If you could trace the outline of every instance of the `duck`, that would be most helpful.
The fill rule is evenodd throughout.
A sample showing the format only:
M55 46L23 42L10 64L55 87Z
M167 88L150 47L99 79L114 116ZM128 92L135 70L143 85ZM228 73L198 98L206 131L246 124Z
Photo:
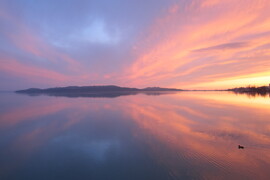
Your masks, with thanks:
M244 146L238 145L238 149L244 149Z

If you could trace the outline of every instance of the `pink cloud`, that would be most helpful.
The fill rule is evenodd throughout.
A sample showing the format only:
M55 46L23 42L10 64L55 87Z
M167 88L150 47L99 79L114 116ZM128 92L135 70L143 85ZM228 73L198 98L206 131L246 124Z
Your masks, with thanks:
M72 58L66 53L62 52L51 45L47 42L45 40L38 32L26 25L21 17L15 16L8 12L8 8L5 9L1 9L2 13L0 15L3 20L8 22L10 26L13 26L13 31L8 31L2 32L8 40L9 39L12 44L23 51L34 57L34 59L42 58L52 64L61 64L61 68L66 68L67 71L79 73L84 68L77 60Z
M61 74L57 72L49 70L31 65L27 65L17 61L18 60L13 59L1 58L0 65L0 70L9 74L13 74L12 75L21 77L22 76L36 82L43 80L53 81L57 81L59 82L68 80L69 78L67 75Z
M265 0L259 1L250 0L248 1L222 1L213 0L209 1L194 1L185 7L183 7L175 13L171 13L175 5L170 8L168 14L164 17L159 18L149 29L145 36L135 45L141 49L136 48L134 52L137 53L138 58L134 62L126 71L127 80L131 84L141 86L152 84L174 86L180 87L184 85L187 87L193 87L202 82L209 82L221 80L227 78L232 78L249 73L269 71L269 49L261 47L268 42L269 36L266 32L268 31L270 22L270 14L269 12L270 2ZM251 59L244 56L246 53L256 55L256 63ZM257 37L253 34L260 34L261 36ZM265 64L264 68L260 64Z

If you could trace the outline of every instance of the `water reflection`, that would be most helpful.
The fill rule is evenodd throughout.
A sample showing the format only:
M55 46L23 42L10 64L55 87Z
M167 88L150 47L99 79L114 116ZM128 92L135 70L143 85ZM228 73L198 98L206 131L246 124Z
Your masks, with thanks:
M48 97L44 96L32 97L13 94L2 95L0 118L0 179L230 179L269 179L270 157L270 100L262 97L250 99L243 95L237 95L227 92L184 92L176 94L169 94L161 96L148 96L141 94L133 96L126 96L115 98L80 98ZM238 144L244 145L245 149L238 150Z
M80 93L76 92L74 93L56 92L46 92L42 93L24 92L16 92L19 94L23 94L31 96L40 96L44 95L47 96L62 97L79 98L77 97L100 98L114 98L122 96L126 96L144 94L144 95L155 96L168 94L172 94L181 93L178 91L114 91L110 92L98 92Z
M270 98L270 93L268 92L251 92L253 91L249 92L245 92L237 91L231 91L237 95L238 94L245 95L250 98L261 97L259 96L263 97L267 97Z

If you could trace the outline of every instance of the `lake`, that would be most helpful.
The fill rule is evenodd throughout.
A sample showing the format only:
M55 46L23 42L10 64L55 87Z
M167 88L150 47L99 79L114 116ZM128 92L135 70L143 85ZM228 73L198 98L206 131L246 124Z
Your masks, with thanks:
M0 93L0 180L57 180L61 179L96 180L158 180L191 179L270 179L270 98L266 96L250 96L243 94L236 95L231 92L181 92L169 94L149 94L125 95L113 97L73 97L33 96L11 93ZM244 146L244 149L238 149L238 145Z

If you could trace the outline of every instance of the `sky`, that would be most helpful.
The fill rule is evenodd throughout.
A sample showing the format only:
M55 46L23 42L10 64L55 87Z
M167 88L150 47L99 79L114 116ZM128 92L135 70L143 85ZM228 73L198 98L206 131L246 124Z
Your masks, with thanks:
M15 90L33 87L44 88L59 86L114 85L143 88L148 86L171 87L186 89L220 89L251 85L268 85L270 81L270 0L134 0L11 0L0 0L0 90Z

